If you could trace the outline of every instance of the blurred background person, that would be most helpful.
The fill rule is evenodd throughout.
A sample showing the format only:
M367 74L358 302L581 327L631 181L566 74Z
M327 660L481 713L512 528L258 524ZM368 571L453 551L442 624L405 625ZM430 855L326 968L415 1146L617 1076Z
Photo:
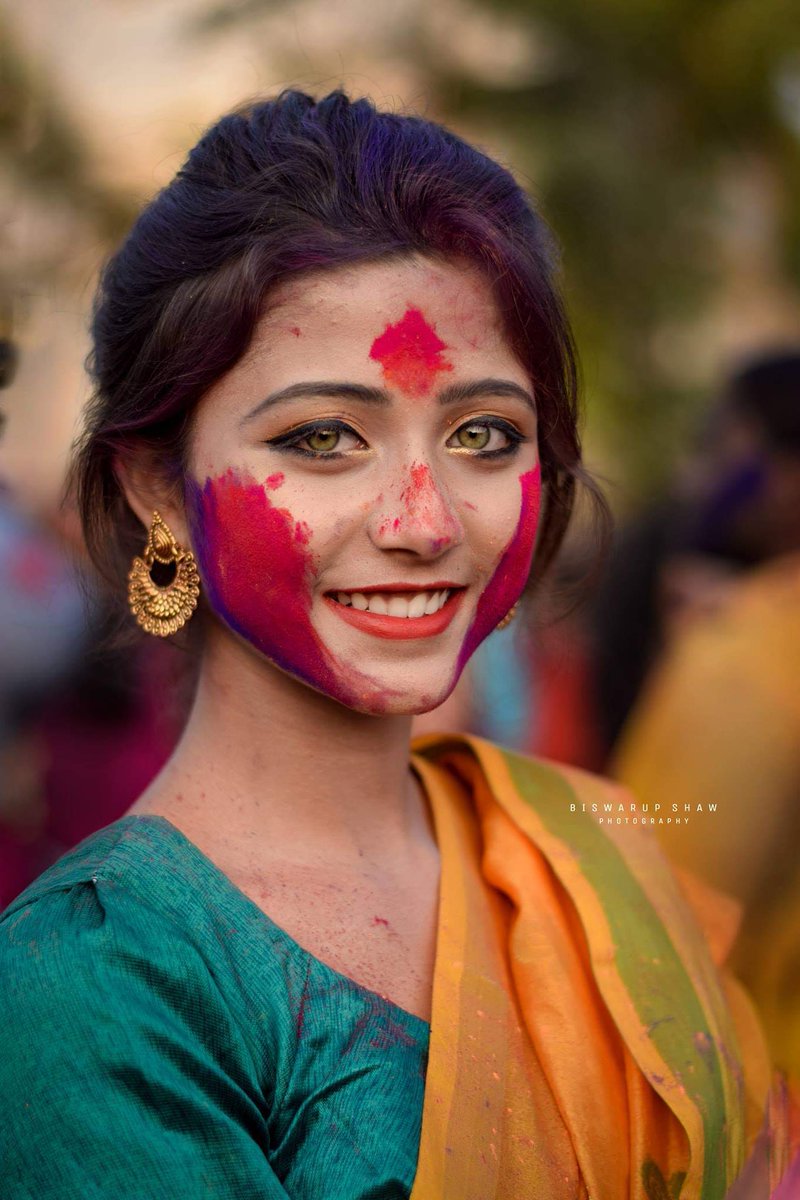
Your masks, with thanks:
M617 773L642 801L692 813L688 822L668 831L664 845L674 860L740 900L745 910L734 957L738 974L753 992L767 1024L776 1060L800 1078L800 660L800 349L762 357L743 368L728 382L721 421L726 426L724 470L707 473L711 485L703 505L684 517L683 559L661 564L669 581L664 615L665 647L627 721L616 753Z
M0 478L0 905L4 905L45 866L38 849L47 817L41 787L46 753L35 719L43 700L74 665L83 649L83 610L75 579L57 544L36 522L23 513ZM0 339L0 386L6 387L12 379L17 354L9 336ZM6 420L0 416L0 437Z
M90 833L121 816L162 765L174 745L180 725L182 691L175 680L186 664L167 647L121 638L92 576L81 577L79 562L83 551L72 510L57 507L46 514L29 512L0 479L0 908L5 907L26 885L59 856ZM0 384L9 384L17 358L11 339L0 340ZM163 707L164 692L175 694L174 704ZM14 410L6 418L13 425Z
M592 698L605 755L609 756L649 672L676 629L702 611L713 611L725 598L731 585L744 571L794 546L796 539L796 488L794 471L800 355L792 349L759 357L733 375L704 417L695 448L678 468L671 486L640 509L618 529L602 586L592 611Z

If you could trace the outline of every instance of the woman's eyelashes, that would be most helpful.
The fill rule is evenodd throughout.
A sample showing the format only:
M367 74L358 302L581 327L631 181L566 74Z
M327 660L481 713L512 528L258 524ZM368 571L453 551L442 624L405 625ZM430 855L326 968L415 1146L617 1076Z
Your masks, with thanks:
M276 450L314 459L340 459L352 451L360 452L368 449L367 443L351 426L341 420L331 420L307 422L269 440L265 443ZM494 459L513 454L522 443L529 440L515 426L499 417L479 417L462 423L447 439L444 446L459 453L482 459Z
M528 440L515 426L499 417L480 417L462 423L447 440L446 446L459 452L484 459L493 459L513 454L523 442Z
M336 420L308 422L274 438L268 440L266 444L278 450L296 454L308 458L324 458L331 459L340 458L349 451L361 451L368 448L363 438L346 423Z

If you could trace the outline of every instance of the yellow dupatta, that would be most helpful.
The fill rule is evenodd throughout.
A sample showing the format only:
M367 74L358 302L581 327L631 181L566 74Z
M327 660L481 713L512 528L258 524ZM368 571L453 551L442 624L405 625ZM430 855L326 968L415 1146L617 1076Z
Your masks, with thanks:
M747 1000L733 984L724 989L686 902L651 837L623 826L600 827L582 804L625 801L626 794L601 779L522 758L475 738L431 738L416 742L413 762L430 799L443 864L429 1059L418 1168L411 1200L568 1200L579 1196L597 1200L721 1200L739 1173L761 1123L770 1083L767 1055ZM769 1146L771 1180L776 1183L786 1163L786 1150L773 1141Z

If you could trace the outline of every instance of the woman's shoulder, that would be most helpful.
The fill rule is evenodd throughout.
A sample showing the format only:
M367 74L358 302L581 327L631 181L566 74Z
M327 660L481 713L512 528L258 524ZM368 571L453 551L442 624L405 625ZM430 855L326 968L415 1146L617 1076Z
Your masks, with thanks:
M7 1018L26 1023L37 1009L53 1015L66 1008L76 1014L94 990L123 1007L127 998L137 1005L152 1002L172 1008L181 1007L180 995L192 995L196 1007L204 1002L217 1007L222 996L227 1013L244 1016L250 1003L245 984L234 966L235 953L220 930L237 926L236 893L228 894L213 868L171 824L160 818L128 816L95 833L48 868L0 916L0 1005Z
M186 913L184 896L184 920L178 920L181 907L177 900L178 881L187 868L185 849L167 822L150 818L125 817L91 835L52 864L19 895L0 915L0 948L16 943L15 930L38 931L52 939L68 930L85 930L125 918L170 921L184 925Z
M0 917L0 1023L4 1038L0 1064L0 1151L15 1196L120 1196L202 1194L282 1195L262 1148L268 1139L259 1105L270 1104L278 1076L276 1023L266 1001L254 1016L252 1001L234 966L225 962L224 938L215 939L211 912L214 896L192 897L191 880L201 872L174 833L149 819L127 818L90 837L38 878Z
M242 1054L257 1057L288 1042L292 1019L291 1004L306 966L304 957L182 832L162 816L129 815L90 836L45 871L0 916L0 1016L32 1032L37 1009L50 1021L58 1019L59 1010L69 1011L76 1030L99 1001L107 1015L159 1010L164 1020L176 1018L203 1039L213 1023L216 1035L241 1041Z
M251 1076L267 1042L274 1042L274 1020L252 1023L253 999L244 973L235 965L243 959L238 947L228 946L219 925L231 927L231 917L220 910L188 843L166 822L129 816L93 835L53 865L23 892L0 917L0 1024L14 1053L0 1056L0 1086L6 1074L27 1078L36 1074L36 1062L58 1053L60 1063L73 1051L75 1063L85 1060L90 1043L107 1062L136 1064L151 1053L153 1041L177 1042L186 1060L210 1055L233 1064L232 1070ZM274 1005L279 1020L284 1004Z
M188 905L181 917L177 901L181 848L158 823L128 817L122 819L90 836L38 876L0 915L0 976L5 1000L24 987L46 989L51 996L63 991L80 992L81 980L106 973L108 983L120 962L148 955L171 962L175 972L183 961L196 957L203 933L193 918L193 897L184 892Z

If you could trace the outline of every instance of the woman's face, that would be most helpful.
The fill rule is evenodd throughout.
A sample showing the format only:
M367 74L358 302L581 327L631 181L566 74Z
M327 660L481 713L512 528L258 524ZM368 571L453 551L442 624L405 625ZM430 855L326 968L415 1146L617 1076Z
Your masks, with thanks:
M488 286L470 269L418 259L362 265L298 279L276 293L245 357L204 396L196 415L191 442L187 499L189 528L207 602L224 625L280 669L349 707L369 713L428 711L448 697L470 655L516 602L526 582L534 548L540 494L535 413L531 385L501 331L499 314Z

